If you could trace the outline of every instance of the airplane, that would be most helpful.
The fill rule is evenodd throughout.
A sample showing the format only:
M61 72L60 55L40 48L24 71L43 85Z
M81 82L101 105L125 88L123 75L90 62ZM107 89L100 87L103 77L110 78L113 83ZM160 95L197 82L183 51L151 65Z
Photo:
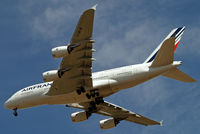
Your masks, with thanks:
M174 53L180 41L186 27L181 27L173 29L143 63L139 64L126 66L92 73L92 63L95 59L91 56L95 51L93 48L93 43L96 42L92 39L94 16L96 9L96 5L82 13L72 37L70 43L66 45L57 47L52 49L52 56L55 58L62 58L61 64L59 69L45 72L42 75L45 82L24 88L18 91L7 100L4 105L8 109L14 110L13 115L18 116L17 110L42 105L50 105L61 104L67 107L77 108L83 110L71 114L71 118L73 122L80 122L86 120L94 113L110 117L100 121L100 129L108 129L116 127L119 122L123 120L147 126L150 125L158 125L162 126L162 121L159 122L148 118L106 101L103 99L124 89L130 88L154 78L158 76L163 76L183 82L195 82L195 80L177 68L183 63L180 61L174 61Z

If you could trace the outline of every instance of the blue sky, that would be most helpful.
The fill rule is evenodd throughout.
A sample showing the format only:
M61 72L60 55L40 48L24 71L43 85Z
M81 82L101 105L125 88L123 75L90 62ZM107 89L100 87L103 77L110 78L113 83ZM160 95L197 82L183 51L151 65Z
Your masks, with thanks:
M200 99L199 82L193 83L184 83L162 77L161 76L138 86L125 90L106 98L106 100L156 120L164 120L164 127L154 126L147 127L123 121L116 128L104 131L99 128L99 120L107 118L99 115L93 115L89 120L79 123L72 123L70 114L79 110L67 108L61 105L49 106L41 106L23 110L19 110L19 117L15 118L10 111L4 108L3 104L5 100L18 90L22 88L33 84L42 82L42 78L41 74L45 71L58 68L60 60L53 59L50 51L52 47L63 45L69 42L80 15L85 10L91 7L97 3L98 5L95 16L94 31L93 37L96 41L94 47L97 51L93 57L97 59L93 65L93 71L98 71L126 65L136 64L144 61L148 56L171 30L177 27L186 26L185 32L175 54L175 59L183 61L183 64L179 68L199 81L200 49L199 43L200 29L199 25L200 23L199 10L200 3L196 0L153 0L149 1L145 0L127 0L125 1L115 0L24 0L12 1L14 0L0 0L0 43L1 78L0 103L0 133L18 133L25 134L46 133L50 134L57 133L61 134L72 133L106 133L124 134L131 133L152 134L161 133L168 134L179 133L183 134L194 133L200 133L199 123L200 125Z

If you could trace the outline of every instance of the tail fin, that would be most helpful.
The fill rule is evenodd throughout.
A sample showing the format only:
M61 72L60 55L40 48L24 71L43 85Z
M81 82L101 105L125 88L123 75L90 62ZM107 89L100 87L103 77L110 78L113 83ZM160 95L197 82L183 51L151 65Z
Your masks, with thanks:
M175 41L174 45L175 43L174 50L175 51L180 41L185 29L185 27L181 27L173 29L159 45L153 52L154 53L151 53L149 57L144 61L144 63L148 63L153 61L158 53L158 52L160 49L163 43L168 39L172 37L175 37Z
M186 74L180 70L176 68L172 69L167 72L163 74L162 75L166 77L174 79L179 81L188 82L193 82L197 81L195 80L191 77Z
M160 44L153 52L145 61L144 63L147 63L152 62L151 65L151 67L157 67L167 65L172 63L174 59L174 53L184 32L185 28L186 27L181 27L179 28L173 29L170 33ZM181 81L186 82L193 82L197 81L195 80L191 77L180 70L176 68L174 68L168 71L163 74L162 75L166 77Z
M157 54L156 55L156 56L151 65L151 67L157 67L167 65L172 63L174 59L174 51L173 51L174 49L175 37L171 37L171 38L165 40L162 44Z

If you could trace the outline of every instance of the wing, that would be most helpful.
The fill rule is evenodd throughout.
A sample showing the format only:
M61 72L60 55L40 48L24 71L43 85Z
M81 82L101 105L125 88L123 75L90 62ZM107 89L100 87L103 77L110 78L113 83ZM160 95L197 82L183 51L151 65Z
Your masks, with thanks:
M53 81L51 88L47 94L50 95L55 95L64 94L75 91L78 88L83 87L86 89L92 88L92 77L91 79L92 73L92 61L94 60L92 57L92 53L94 50L92 44L93 46L92 33L93 29L94 13L96 9L96 5L90 9L86 10L81 16L75 30L69 45L68 46L71 50L70 54L64 57L63 58L60 65L60 70L64 72L61 78L57 80Z
M150 119L141 115L130 111L121 107L105 101L104 103L97 105L96 104L97 109L95 113L100 114L105 116L109 116L119 120L124 120L147 126L150 125L162 125L162 122L158 122ZM84 103L77 103L69 104L66 106L70 107L87 110L90 105L89 101Z
M74 32L71 40L71 44L81 42L79 41L90 39L92 37L93 27L94 13L96 9L96 6L98 5L96 5L91 8L85 11L81 16Z

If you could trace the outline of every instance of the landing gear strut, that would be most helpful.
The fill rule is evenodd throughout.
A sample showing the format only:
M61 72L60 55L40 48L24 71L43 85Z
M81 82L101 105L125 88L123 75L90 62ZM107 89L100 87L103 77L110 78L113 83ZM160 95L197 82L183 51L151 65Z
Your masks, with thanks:
M12 109L14 110L13 114L14 116L18 116L17 109L17 108Z
M92 113L96 111L97 109L96 105L98 105L102 103L104 103L103 97L98 97L96 98L95 99L95 100L90 102L90 106L88 108L88 112Z
M91 100L90 105L88 108L88 112L91 113L92 113L97 110L96 105L94 101L92 101Z
M95 99L95 103L98 105L102 103L104 103L103 97L98 97L96 98Z

